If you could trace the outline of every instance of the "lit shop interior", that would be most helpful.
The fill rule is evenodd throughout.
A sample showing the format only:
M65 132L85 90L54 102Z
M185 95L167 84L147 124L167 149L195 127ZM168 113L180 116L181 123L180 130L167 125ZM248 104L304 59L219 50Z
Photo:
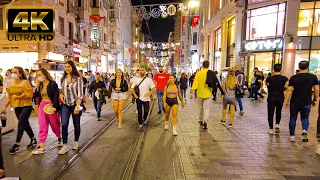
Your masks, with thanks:
M34 64L38 59L38 53L36 52L13 52L11 53L0 53L0 60L1 58L0 68L3 69L2 75L4 75L4 74L7 69L11 69L15 66L20 66L24 68L33 69L37 68L36 67Z
M298 38L296 44L296 52L295 69L298 69L299 62L304 60L309 61L310 65L309 69L310 73L314 73L320 80L320 2L318 1L316 2L304 2L300 4L300 8L298 24L298 34L297 32Z
M254 67L258 67L265 75L271 72L272 68L274 64L281 63L283 58L283 39L285 19L286 9L286 3L282 3L278 4L275 4L255 9L248 10L247 29L247 39L245 47L249 55L246 59L245 70L246 75L249 77L249 81L252 79Z

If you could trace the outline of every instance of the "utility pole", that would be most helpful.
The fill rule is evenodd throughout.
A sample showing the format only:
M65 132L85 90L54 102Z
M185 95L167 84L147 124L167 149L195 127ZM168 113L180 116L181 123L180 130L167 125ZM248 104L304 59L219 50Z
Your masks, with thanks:
M244 10L242 12L242 25L241 42L241 58L240 62L242 70L244 70L245 61L246 55L245 45L246 39L247 25L247 21L248 5L248 0L244 0Z

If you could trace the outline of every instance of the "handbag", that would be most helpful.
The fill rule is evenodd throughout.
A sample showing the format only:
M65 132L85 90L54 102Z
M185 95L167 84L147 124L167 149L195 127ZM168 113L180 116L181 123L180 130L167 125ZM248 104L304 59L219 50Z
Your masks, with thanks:
M141 82L137 85L134 87L134 91L138 97L140 96L140 92L139 87L141 84L146 78L146 75Z

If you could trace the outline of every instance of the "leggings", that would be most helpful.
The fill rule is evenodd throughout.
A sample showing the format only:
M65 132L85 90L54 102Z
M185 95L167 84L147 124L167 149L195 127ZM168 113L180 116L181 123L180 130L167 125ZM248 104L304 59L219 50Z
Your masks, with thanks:
M30 139L35 137L32 129L29 123L29 118L32 112L32 106L25 106L23 107L16 107L15 109L15 113L19 121L18 124L18 130L16 140L16 142L20 142L24 132L25 130L28 135Z

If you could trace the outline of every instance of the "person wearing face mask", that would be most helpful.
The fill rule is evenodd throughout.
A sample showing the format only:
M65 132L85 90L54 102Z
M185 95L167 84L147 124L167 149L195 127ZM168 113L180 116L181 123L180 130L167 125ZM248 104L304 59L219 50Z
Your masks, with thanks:
M23 135L23 133L25 130L31 140L27 147L27 148L31 148L36 146L37 142L32 129L29 123L29 118L32 112L32 101L33 93L32 88L25 74L23 69L20 67L14 67L11 74L12 80L9 85L7 89L8 99L1 112L6 113L7 106L9 105L13 108L18 119L19 120L18 125L18 130L17 134L16 141L12 148L9 152L13 155L17 153L19 149L20 141Z
M60 120L60 116L58 112L60 111L59 98L59 91L57 83L53 79L49 73L46 69L40 68L36 73L36 88L35 97L39 97L39 102L40 104L38 110L38 114L39 132L38 137L40 145L36 150L32 151L32 154L36 155L40 154L44 154L46 152L45 148L45 144L48 134L49 123L53 132L56 136L58 140L57 146L60 147L62 146L61 134L60 127L61 127Z

